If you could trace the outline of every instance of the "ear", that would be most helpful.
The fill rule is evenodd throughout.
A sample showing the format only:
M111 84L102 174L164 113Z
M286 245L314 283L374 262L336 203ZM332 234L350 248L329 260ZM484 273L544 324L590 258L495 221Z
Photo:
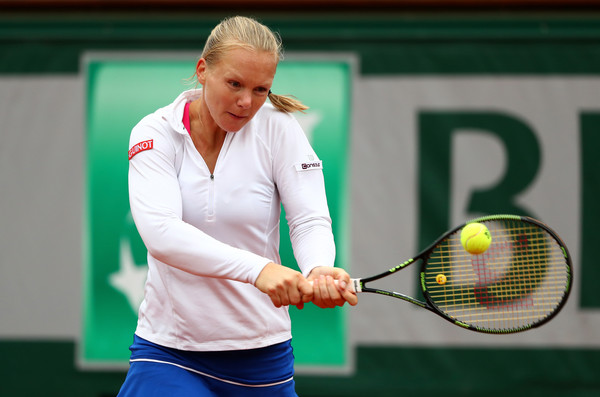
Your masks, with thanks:
M200 58L197 64L196 69L196 73L198 81L201 85L204 85L206 78L206 61L204 58Z

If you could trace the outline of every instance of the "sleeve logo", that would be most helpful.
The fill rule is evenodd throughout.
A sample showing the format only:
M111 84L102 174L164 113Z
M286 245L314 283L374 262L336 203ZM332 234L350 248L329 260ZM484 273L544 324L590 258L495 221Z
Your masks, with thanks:
M136 144L130 149L129 150L128 155L130 161L136 154L137 154L143 151L153 149L153 140L151 139L149 140L143 141Z
M317 161L305 162L296 164L295 167L298 172L302 171L317 170L322 170L323 168L323 162L319 160Z

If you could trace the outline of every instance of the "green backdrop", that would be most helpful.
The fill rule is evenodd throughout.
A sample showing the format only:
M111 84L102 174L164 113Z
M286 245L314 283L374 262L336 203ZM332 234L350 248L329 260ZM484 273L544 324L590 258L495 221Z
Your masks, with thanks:
M86 241L83 315L84 323L80 352L81 364L94 367L127 366L131 341L137 318L137 302L128 302L127 296L143 294L144 269L147 269L146 250L132 222L127 191L127 151L131 128L146 115L171 102L183 91L194 87L187 78L195 70L195 59L146 54L134 56L98 54L86 57L87 139ZM305 129L317 154L324 163L324 174L337 249L336 266L346 267L348 242L346 204L347 191L346 172L351 91L352 65L346 60L322 59L309 56L281 62L273 86L273 92L292 93L310 108L305 115L298 114L300 122L309 117ZM292 307L293 343L297 367L343 369L349 366L345 313L343 309L321 310L311 304L301 311ZM296 268L284 211L281 216L281 263ZM112 278L120 274L128 280L116 286ZM326 96L314 90L315 85L328 92Z

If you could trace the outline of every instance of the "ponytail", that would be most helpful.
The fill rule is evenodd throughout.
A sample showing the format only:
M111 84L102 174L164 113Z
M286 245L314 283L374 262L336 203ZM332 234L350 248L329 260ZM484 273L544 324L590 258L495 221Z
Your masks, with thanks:
M294 97L287 96L274 94L270 91L269 92L268 97L273 106L278 110L283 112L290 113L298 111L304 113L309 107L305 105Z

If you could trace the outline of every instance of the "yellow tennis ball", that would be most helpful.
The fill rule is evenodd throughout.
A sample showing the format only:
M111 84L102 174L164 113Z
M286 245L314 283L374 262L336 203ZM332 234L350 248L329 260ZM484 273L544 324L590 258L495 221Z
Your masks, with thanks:
M492 239L491 235L486 226L480 223L474 222L466 225L461 232L461 244L466 251L472 254L480 254L486 251L490 246Z
M441 285L445 284L447 281L447 279L445 275L443 274L438 274L436 277L436 282Z

